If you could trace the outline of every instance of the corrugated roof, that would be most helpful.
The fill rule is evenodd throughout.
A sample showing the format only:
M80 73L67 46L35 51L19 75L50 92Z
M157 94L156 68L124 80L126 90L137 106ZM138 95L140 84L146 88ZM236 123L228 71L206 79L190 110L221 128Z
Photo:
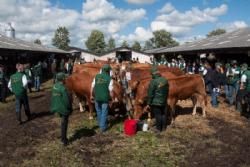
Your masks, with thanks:
M183 52L196 51L215 50L220 49L239 48L250 48L250 28L245 28L243 29L239 29L235 31L216 36L210 37L205 39L199 40L192 42L183 44L179 46L157 50L151 53L164 53Z
M56 53L61 53L65 54L69 52L67 52L56 48L47 47L47 46L40 45L30 42L25 41L18 39L10 38L6 36L0 34L0 49L18 50L31 51L45 52Z
M125 47L121 46L122 47L118 47L113 49L101 54L99 54L100 56L101 57L113 52L119 51L123 49L125 49L135 52L140 53L148 56L152 55L143 51L139 51L132 49L134 48L129 47Z
M161 48L156 48L148 50L143 51L146 53L148 53L150 54L158 52L164 49L166 49L166 47L159 47Z

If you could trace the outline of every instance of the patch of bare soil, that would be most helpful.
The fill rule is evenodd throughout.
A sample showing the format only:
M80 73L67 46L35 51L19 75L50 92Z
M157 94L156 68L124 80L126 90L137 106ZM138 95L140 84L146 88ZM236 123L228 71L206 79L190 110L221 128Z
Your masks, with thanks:
M20 164L24 159L28 159L36 155L35 148L38 144L43 142L44 139L49 140L47 139L52 139L55 137L53 132L55 124L52 120L52 116L49 112L49 104L50 96L48 92L39 92L34 96L29 98L30 103L30 107L32 114L32 120L24 122L22 125L19 125L16 119L15 108L15 104L13 101L9 103L8 107L1 111L0 120L1 124L0 129L0 166L7 166L16 164ZM22 120L24 121L27 119L23 110L22 113Z

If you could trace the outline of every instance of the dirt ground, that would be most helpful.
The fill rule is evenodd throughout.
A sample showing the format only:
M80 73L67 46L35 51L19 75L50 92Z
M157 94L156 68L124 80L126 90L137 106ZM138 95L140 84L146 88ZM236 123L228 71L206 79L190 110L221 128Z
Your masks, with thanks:
M87 119L87 113L79 113L75 106L75 110L70 118L68 135L70 140L70 145L64 148L60 142L60 120L57 116L49 114L50 93L48 87L41 92L30 94L29 97L31 110L35 117L30 121L20 125L16 122L14 100L9 99L7 105L0 104L0 167L13 166L181 166L218 167L222 166L231 167L245 167L250 166L250 121L243 117L232 108L228 108L221 97L221 103L219 109L214 109L208 104L206 118L202 118L200 112L195 116L191 116L192 109L190 101L184 101L179 103L178 113L175 124L168 127L167 130L160 135L156 135L151 132L140 132L134 137L127 137L122 134L122 121L113 121L112 126L106 134L99 134L94 120L91 121ZM22 120L27 119L23 115Z

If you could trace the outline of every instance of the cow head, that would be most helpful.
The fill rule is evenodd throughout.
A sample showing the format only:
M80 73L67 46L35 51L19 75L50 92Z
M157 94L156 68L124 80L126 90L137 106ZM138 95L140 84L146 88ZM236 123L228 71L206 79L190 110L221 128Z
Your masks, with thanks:
M119 82L113 80L113 84L112 99L112 103L119 103L123 102L123 91L122 87Z
M144 107L145 105L143 100L141 99L137 100L135 100L134 109L133 114L133 118L136 119L140 119L144 112Z

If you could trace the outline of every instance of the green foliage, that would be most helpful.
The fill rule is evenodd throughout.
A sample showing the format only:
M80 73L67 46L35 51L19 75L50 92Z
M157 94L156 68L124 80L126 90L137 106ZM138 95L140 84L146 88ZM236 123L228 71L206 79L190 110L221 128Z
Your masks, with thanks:
M52 40L52 44L56 47L63 50L68 50L69 48L70 39L69 38L69 32L67 28L65 27L58 27L56 31L55 30L54 38Z
M151 41L149 40L147 40L144 45L144 49L143 47L144 50L149 50L154 48L154 47Z
M102 53L106 50L105 49L106 46L103 32L102 32L98 30L93 30L85 43L85 44L89 51L91 51L98 54Z
M132 46L132 50L133 49L137 51L140 51L141 50L141 46L139 42L137 41L136 40Z
M171 33L166 31L167 30L158 30L153 32L154 37L151 38L150 41L152 44L153 48L166 47L171 47L178 46L179 44L178 42L174 40Z
M124 41L123 41L121 46L124 47L129 47L129 45L125 39Z
M42 45L42 43L40 39L37 39L33 42L36 44Z
M226 33L226 31L227 30L223 29L218 28L218 29L212 31L207 34L207 37L210 37L220 35Z
M114 49L116 47L115 40L115 39L111 37L108 41L107 47L107 51Z

